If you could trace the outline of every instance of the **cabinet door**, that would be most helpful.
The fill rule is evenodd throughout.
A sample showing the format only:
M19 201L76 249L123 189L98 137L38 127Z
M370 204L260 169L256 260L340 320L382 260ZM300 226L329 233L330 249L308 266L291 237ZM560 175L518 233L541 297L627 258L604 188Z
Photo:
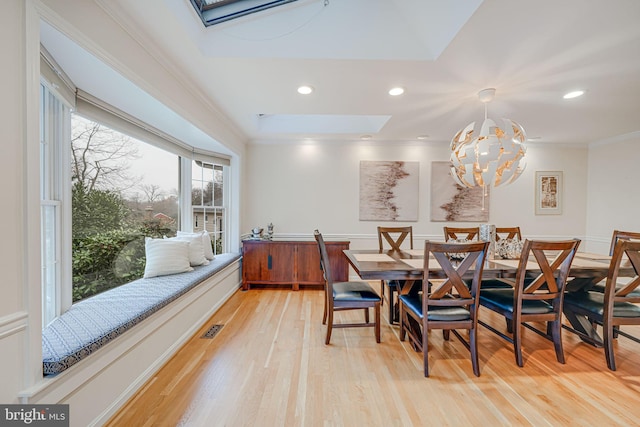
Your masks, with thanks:
M264 281L268 281L270 276L269 265L269 245L262 242L243 242L243 260L242 264L243 272L243 282Z
M314 241L312 244L298 243L297 256L297 273L298 283L312 283L323 284L324 282L323 274L320 265L320 257L317 244Z
M295 244L287 243L277 243L273 242L268 245L270 249L269 250L268 266L270 272L269 281L276 283L293 283L295 280Z

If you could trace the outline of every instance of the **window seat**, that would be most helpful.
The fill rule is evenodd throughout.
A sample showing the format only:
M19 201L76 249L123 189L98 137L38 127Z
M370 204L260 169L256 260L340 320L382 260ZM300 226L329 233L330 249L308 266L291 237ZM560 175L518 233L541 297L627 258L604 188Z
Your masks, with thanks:
M193 271L171 275L139 279L88 298L77 303L47 326L42 332L43 362L43 375L55 375L75 364L146 318L240 258L240 253L227 253L218 255L208 265L196 267Z

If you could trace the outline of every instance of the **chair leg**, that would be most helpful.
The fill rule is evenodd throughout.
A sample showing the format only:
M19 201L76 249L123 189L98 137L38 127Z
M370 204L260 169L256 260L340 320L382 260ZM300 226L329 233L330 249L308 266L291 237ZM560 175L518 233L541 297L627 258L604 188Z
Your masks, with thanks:
M327 319L328 307L327 295L325 293L324 310L322 325L326 324Z
M381 298L381 305L384 305L384 293L385 295L384 288L384 282L385 281L381 280L381 290L380 294Z
M506 326L507 332L512 334L513 332L513 323L512 319L505 318L506 324Z
M616 370L615 358L613 348L613 340L615 333L614 327L610 325L604 325L603 328L603 336L605 355L607 363L608 368L613 371L617 371Z
M480 377L479 363L478 356L477 333L477 326L469 330L469 341L471 357L473 371L476 376Z
M519 367L523 367L523 361L521 347L521 338L522 326L514 321L511 323L515 324L513 328L513 334L514 350L515 358L516 362Z
M332 331L333 321L333 310L329 310L328 317L327 329L327 333L325 343L327 345L329 345Z
M427 377L429 376L428 357L428 335L426 325L423 327L422 340L423 361L424 363L424 376Z
M406 336L405 325L405 317L403 311L403 305L400 301L399 304L399 316L400 332L399 337L400 341L405 341Z
M369 312L368 308L366 308L364 309L365 323L369 324L368 323L370 322L369 314Z
M443 334L443 337L445 341L449 341L450 337L450 330L446 329L444 329L442 330Z
M394 323L395 314L394 295L394 291L390 286L389 289L389 298L388 305L389 319L389 323L392 324Z
M376 342L379 343L381 342L380 333L380 322L381 314L380 305L382 304L375 304L374 309L375 332Z
M561 321L562 320L558 319L552 322L549 322L551 329L551 333L555 349L556 355L558 362L564 364L565 362L563 347L561 334L562 328Z

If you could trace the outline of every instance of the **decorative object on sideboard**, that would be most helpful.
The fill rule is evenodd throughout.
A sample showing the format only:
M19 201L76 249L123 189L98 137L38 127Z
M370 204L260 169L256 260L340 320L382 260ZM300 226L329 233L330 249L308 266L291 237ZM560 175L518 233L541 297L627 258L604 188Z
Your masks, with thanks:
M272 240L273 238L274 231L274 227L273 223L270 222L267 227L267 234L266 238L269 240Z
M254 227L251 231L251 238L254 239L262 239L263 229L263 228Z

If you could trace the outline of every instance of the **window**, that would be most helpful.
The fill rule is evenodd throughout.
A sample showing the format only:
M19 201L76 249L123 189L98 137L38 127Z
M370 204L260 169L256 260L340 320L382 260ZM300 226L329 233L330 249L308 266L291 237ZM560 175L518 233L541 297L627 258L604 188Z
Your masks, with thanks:
M178 194L179 160L178 156L128 136L106 126L74 114L72 118L71 160L72 214L73 302L142 277L145 265L145 237L160 238L174 236L178 227Z
M192 4L201 18L205 26L216 24L281 5L293 2L298 0L191 0Z
M192 163L191 203L193 212L194 224L194 231L206 230L211 235L214 254L223 252L226 246L225 237L226 223L225 225L224 178L224 166L197 160Z
M143 276L145 264L144 237L171 237L179 229L191 231L195 222L211 234L216 254L227 250L228 229L227 210L229 160L208 151L197 151L186 142L178 140L73 86L46 50L41 57L40 129L40 170L42 293L42 311L43 327L69 308L73 303ZM202 217L194 219L191 204L192 168L199 174L195 184L200 195L197 203ZM194 155L201 162L193 162Z
M61 262L63 251L63 227L65 210L63 204L65 183L62 179L62 174L57 172L64 169L64 153L69 152L66 148L69 137L69 126L70 108L51 92L45 84L41 84L40 91L41 108L40 113L40 168L42 172L40 176L41 221L42 299L42 326L44 327L60 314L64 307L61 284L63 280L64 270Z

